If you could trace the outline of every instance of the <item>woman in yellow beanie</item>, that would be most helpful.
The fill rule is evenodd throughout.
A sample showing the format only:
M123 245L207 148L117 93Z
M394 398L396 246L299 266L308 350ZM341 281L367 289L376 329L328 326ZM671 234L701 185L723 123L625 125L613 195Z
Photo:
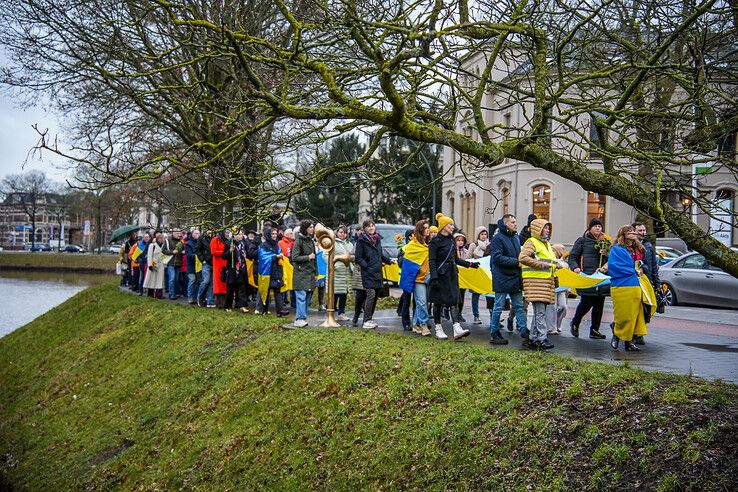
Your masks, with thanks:
M436 337L440 339L446 339L441 322L441 311L443 307L450 308L453 324L453 337L457 340L470 334L469 330L462 328L460 324L460 316L458 308L459 294L458 274L457 265L470 268L478 268L479 264L466 261L458 256L453 237L455 228L453 219L438 212L436 216L439 232L429 243L430 290L428 297L428 301L433 303L433 314Z

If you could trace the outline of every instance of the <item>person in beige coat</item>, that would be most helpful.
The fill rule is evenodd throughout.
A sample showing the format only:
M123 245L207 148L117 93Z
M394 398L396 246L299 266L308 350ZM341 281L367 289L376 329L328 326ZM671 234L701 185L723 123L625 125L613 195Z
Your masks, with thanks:
M531 237L523 245L519 256L519 260L522 266L523 287L526 299L533 304L534 316L530 328L529 340L531 349L548 350L555 346L548 341L548 328L546 320L547 305L555 305L555 284L556 270L562 267L549 241L552 233L552 224L545 219L535 219L530 224Z
M143 284L143 288L148 289L148 295L158 299L162 298L166 266L163 261L163 236L160 232L156 232L155 239L148 246L147 258L148 266Z

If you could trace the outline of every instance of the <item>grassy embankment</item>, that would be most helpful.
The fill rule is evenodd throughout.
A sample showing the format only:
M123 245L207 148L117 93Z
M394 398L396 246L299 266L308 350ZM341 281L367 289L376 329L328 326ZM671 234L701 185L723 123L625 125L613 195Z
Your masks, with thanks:
M88 289L26 326L0 339L0 485L18 490L167 490L356 489L555 490L736 490L738 486L738 390L735 386L563 358L552 354L502 351L457 343L344 329L281 330L278 319L196 309L119 293L112 283Z
M43 270L51 271L55 270L62 271L90 271L98 273L115 273L115 265L118 259L118 255L106 254L83 254L48 252L0 252L0 269Z

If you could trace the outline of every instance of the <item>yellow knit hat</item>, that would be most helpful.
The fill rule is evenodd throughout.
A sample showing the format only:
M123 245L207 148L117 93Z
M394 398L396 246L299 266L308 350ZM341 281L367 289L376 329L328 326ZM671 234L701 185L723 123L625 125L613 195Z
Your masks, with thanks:
M429 229L431 231L429 232L436 233L437 235L438 231L438 227L434 226L436 225L431 225Z
M436 214L436 219L438 223L438 229L441 230L446 226L449 224L455 222L452 218L445 216L441 213L440 212Z

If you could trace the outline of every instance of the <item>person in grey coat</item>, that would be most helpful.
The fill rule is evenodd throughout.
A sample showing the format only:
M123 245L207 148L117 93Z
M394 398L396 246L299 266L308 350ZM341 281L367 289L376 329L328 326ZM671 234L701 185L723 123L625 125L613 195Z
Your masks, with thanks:
M314 232L314 225L312 221L308 220L303 220L300 225L298 233L290 255L290 261L294 265L293 282L292 286L296 297L296 316L294 325L297 327L303 327L307 326L307 305L308 291L312 291L318 271L317 265L315 244L313 240Z
M345 312L347 297L351 283L350 266L342 261L334 261L334 293L336 313L336 319L339 321L348 321ZM335 247L334 252L336 258L344 256L348 254L353 259L354 247L352 243L347 239L348 233L347 227L341 224L336 231Z

